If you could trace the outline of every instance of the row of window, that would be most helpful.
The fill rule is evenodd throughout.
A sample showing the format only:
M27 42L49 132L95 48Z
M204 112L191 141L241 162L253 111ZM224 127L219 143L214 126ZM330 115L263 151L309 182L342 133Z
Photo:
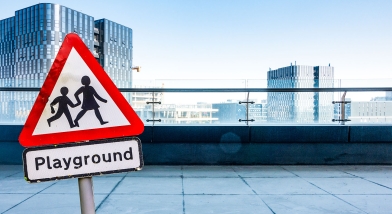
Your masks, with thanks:
M11 66L4 66L0 67L0 79L9 78L13 77L14 75L13 70L14 72L14 65L9 65ZM1 87L9 87L7 86L0 86Z
M130 48L118 46L111 44L106 44L107 49L107 53L104 54L111 57L113 57L122 58L130 60L132 59L132 50Z
M14 34L14 28L15 30L14 23L14 18L12 17L7 19L1 20L0 21L0 41L6 41L13 40L15 35Z
M0 55L2 54L13 53L15 48L15 44L16 42L15 40L11 40L11 41L4 42L0 42Z
M105 19L102 19L100 20L95 21L95 27L96 27L102 31L103 31L105 36L104 41L108 43L114 44L120 46L132 47L132 29L110 21Z
M47 4L41 4L23 9L15 12L16 22L15 20L16 28L16 34L18 35L45 29L66 32L72 32L75 30L82 33L84 30L84 35L87 35L87 32L91 32L89 36L92 36L94 25L93 17L87 15L65 7L59 5Z
M14 54L12 53L8 53L10 54L6 54L0 55L0 66L6 66L13 65L15 61L14 60Z

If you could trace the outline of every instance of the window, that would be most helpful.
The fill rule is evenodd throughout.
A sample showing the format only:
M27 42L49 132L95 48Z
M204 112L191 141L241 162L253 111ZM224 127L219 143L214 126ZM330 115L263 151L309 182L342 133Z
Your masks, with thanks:
M47 12L46 16L47 26L46 25L47 29L47 30L51 30L51 21L52 23L51 5L49 4L46 5L47 7L46 13Z
M51 59L52 57L51 45L48 45L47 48L47 54L46 52L47 56L46 54L47 58L47 59Z
M69 9L67 9L68 13L68 17L67 15L68 21L68 28L66 32L71 32L71 16L72 18L71 14L71 10Z

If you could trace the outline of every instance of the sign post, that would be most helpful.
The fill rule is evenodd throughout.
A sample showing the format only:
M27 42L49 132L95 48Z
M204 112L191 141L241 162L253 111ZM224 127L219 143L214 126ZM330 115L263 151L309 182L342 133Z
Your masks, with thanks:
M30 183L71 178L78 178L81 208L81 213L95 213L92 176L141 170L143 166L143 158L140 140L134 136L141 134L144 129L144 124L112 81L96 60L88 48L77 34L70 33L66 36L35 102L19 137L20 144L26 148L23 153L23 157L25 180Z
M84 214L95 214L95 207L93 190L93 186L92 177L87 177L85 178L78 178L79 192L80 197L81 213Z

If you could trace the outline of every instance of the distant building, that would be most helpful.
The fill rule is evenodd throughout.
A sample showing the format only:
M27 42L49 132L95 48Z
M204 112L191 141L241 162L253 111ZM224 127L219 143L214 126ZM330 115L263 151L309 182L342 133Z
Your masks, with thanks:
M131 95L131 104L133 108L143 108L147 105L151 105L152 104L147 104L147 102L161 102L163 105L164 101L164 93L160 92L132 92ZM134 88L147 88L145 89L152 88L156 88L152 86L138 85L134 85ZM160 88L163 88L163 84L162 87Z
M265 100L261 100L261 102L255 102L255 104L249 104L249 119L254 119L255 121L253 122L258 123L263 123L267 122L267 101Z
M341 119L341 105L343 104L339 103L335 103L334 106L334 119ZM346 105L345 103L345 119L346 119L351 116L351 103L347 103ZM351 99L350 98L346 98L345 101L351 101Z
M147 120L161 120L161 122L157 122L155 123L172 124L211 124L219 120L212 115L219 110L212 108L212 104L200 103L193 105L186 105L164 104L157 104L153 106L151 105L147 105L143 107L138 107L134 108L134 109L141 119L147 124Z
M387 101L392 101L392 91L387 91L386 93L386 97L385 97Z
M389 98L391 97L373 97L373 99L372 97L370 101L385 101L392 100L392 99Z
M218 118L219 123L238 123L239 119L246 119L246 105L241 104L240 105L238 101L234 101L230 100L228 102L224 103L216 103L212 104L212 108L219 110L213 113L213 117L214 117Z
M351 120L350 124L351 123L392 123L392 102L390 101L366 101L362 102L352 102L351 105L351 115L347 118Z
M256 102L253 104L248 104L249 111L247 111L247 106L245 103L239 104L239 101L229 100L224 103L213 103L212 108L219 110L213 113L213 117L218 118L218 123L238 123L239 119L243 120L247 119L246 115L248 112L248 118L249 120L253 119L255 123L259 123L266 122L266 118L265 99L262 104Z
M332 104L333 98L333 93L329 92L273 92L268 93L267 102L268 109L267 118L268 122L279 123L330 123L334 116L334 108ZM334 68L329 66L316 66L290 65L290 66L268 71L267 78L268 84L268 88L312 88L333 87L334 75Z

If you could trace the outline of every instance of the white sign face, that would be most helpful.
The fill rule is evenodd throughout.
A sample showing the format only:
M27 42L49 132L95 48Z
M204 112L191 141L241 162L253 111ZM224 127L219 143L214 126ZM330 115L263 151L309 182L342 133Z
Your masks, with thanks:
M29 182L37 182L78 177L88 177L93 175L108 174L138 170L143 167L143 160L140 139L129 137L127 138L92 141L85 143L65 144L54 146L28 148L24 151L23 156L25 179Z
M129 122L96 77L76 50L73 47L50 96L48 101L34 130L33 135L37 135L85 130L131 125ZM92 104L88 106L84 106L87 100L86 92L81 93L82 88L86 88L81 78L87 76L89 80L89 86L95 91L94 95L98 95L102 100L91 95ZM77 104L76 95L80 99L82 103L75 107L69 107L67 105L61 105L62 102L54 99L66 96L72 104ZM97 110L103 121L108 123L101 123L97 115ZM68 92L64 95L62 90L65 86ZM75 126L74 121L78 120L78 126ZM68 111L70 114L69 120L67 117ZM53 114L51 108L51 104L53 104Z

